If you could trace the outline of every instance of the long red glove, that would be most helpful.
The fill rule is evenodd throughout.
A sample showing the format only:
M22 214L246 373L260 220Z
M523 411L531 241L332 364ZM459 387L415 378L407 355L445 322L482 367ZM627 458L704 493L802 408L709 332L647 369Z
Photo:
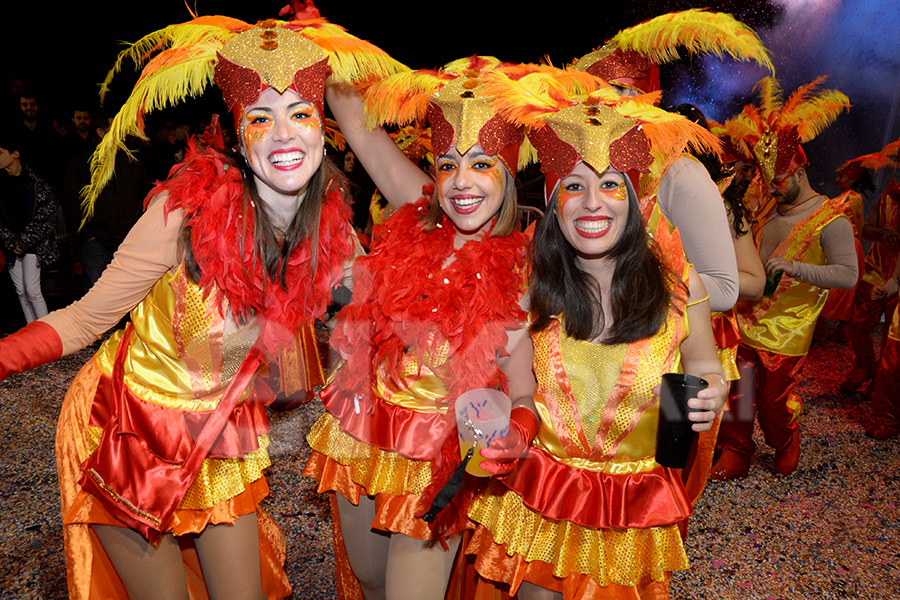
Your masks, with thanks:
M524 407L517 407L511 411L509 433L507 437L495 440L486 448L481 451L482 458L490 459L480 462L481 468L495 475L505 475L512 471L518 459L524 456L539 431L539 422L537 416L531 411Z
M33 321L24 328L13 334L0 339L0 381L12 374L23 372L43 364L57 359L62 356L62 342L57 332L52 326L40 321Z

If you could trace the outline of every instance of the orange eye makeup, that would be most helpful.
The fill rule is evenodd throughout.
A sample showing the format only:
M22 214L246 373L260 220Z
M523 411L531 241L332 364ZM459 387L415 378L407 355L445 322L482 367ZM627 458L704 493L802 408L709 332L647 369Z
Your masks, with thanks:
M627 190L625 185L621 185L615 189L609 190L602 189L599 191L609 198L618 201L623 201L627 200Z

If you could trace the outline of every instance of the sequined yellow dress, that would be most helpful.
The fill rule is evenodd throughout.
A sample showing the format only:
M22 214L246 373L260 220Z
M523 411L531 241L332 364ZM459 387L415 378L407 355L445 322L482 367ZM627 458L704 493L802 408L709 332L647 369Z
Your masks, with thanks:
M659 404L651 389L658 384L662 373L679 370L681 340L687 335L687 320L674 307L657 335L634 343L607 346L570 338L557 318L546 330L533 334L537 387L534 398L542 424L534 445L509 476L493 481L487 492L477 497L468 514L478 526L465 552L475 556L475 566L482 581L503 582L513 595L523 581L563 593L565 598L667 598L669 572L689 567L676 523L691 514L691 505L677 470L662 467L654 459Z
M266 345L270 332L289 340L310 311L323 310L332 287L340 281L343 263L352 250L348 210L342 196L329 192L323 202L315 289L296 274L313 277L303 259L312 254L311 242L301 242L290 258L287 285L278 289L259 281L261 271L238 252L253 252L252 240L235 241L254 229L234 220L249 219L239 211L243 187L240 173L215 152L192 149L180 172L158 187L144 214L118 250L111 265L85 298L43 319L59 333L65 355L85 346L130 309L131 322L125 331L115 332L76 376L62 405L56 439L70 598L127 598L115 571L89 525L129 526L121 520L145 505L147 498L177 493L159 471L138 472L112 452L100 440L111 422L117 422L117 432L133 432L146 452L170 464L181 464L246 358L278 344ZM239 400L179 504L165 531L186 538L212 524L231 524L241 516L256 513L259 526L261 584L268 598L284 598L292 592L284 571L285 549L283 533L259 505L269 491L262 471L269 465L266 407L275 397L263 377L266 366L253 359L243 368L251 377L237 379ZM195 550L182 548L192 599L207 597ZM99 479L91 465L109 456L107 472L139 490L129 499ZM180 244L189 225L193 255L202 271L199 284L189 275ZM101 489L90 492L82 486L91 477ZM292 311L296 318L278 320L277 315ZM215 244L235 249L237 257Z

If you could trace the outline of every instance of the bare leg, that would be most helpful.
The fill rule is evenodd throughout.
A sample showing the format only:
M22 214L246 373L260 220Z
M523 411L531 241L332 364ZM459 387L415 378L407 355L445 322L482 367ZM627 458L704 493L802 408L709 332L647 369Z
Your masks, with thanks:
M253 513L239 517L232 525L209 525L194 539L210 600L266 600L262 589L259 550L259 541L257 515Z
M93 528L125 587L131 600L152 600L163 598L174 600L188 600L186 577L179 545L173 535L165 535L157 547L152 545L136 531L127 528L104 525L94 525Z
M516 597L520 600L562 600L563 596L562 594L548 589L537 586L528 582L523 582L519 589Z
M387 600L405 600L411 598L419 600L444 600L453 565L460 542L460 536L455 536L448 540L449 550L444 550L438 541L428 542L400 534L393 534L390 539L385 589Z
M375 505L373 499L361 495L359 506L355 505L337 493L337 501L340 520L340 526L351 568L359 581L365 600L385 600L385 575L387 567L389 546L391 538L389 534L372 529L371 524L375 515ZM411 599L416 596L406 596Z

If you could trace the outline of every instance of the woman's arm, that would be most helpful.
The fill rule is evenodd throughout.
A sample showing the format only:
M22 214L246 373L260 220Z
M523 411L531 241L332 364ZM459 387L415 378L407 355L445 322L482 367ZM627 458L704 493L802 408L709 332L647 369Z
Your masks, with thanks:
M154 284L168 271L178 264L178 243L182 221L182 210L175 210L164 216L163 206L167 195L161 193L149 206L144 214L134 226L116 252L112 261L95 284L83 298L65 308L53 312L40 320L53 327L60 336L64 356L73 353L96 339L114 325L143 299Z
M667 219L679 229L682 243L688 261L696 267L709 294L711 309L722 311L732 308L738 297L738 272L728 220L722 198L703 165L694 159L685 157L673 163L661 180L657 195L660 210Z
M716 348L711 323L711 315L706 290L695 270L691 267L689 277L689 296L687 312L689 328L689 336L682 341L680 348L684 372L701 377L709 383L709 387L699 392L697 398L689 399L688 404L690 408L702 410L689 415L691 420L695 421L692 427L695 431L705 431L710 429L717 413L723 408L728 391L728 386L724 376Z
M533 347L530 335L524 323L520 328L510 332L506 349L509 355L500 359L499 366L507 377L509 396L511 400L510 429L507 437L493 441L489 447L482 450L482 457L489 459L480 465L483 469L495 475L502 475L510 472L518 459L525 455L539 429L539 421L533 399L533 395L536 384L532 369L533 355ZM526 295L519 304L527 312L528 302Z
M762 296L766 282L765 270L753 240L749 225L745 218L741 225L742 230L747 231L744 235L733 237L734 248L737 261L739 284L738 301L756 301Z
M339 125L342 132L357 158L363 166L385 199L395 208L417 200L422 196L422 187L433 182L431 178L408 159L383 128L379 127L371 131L366 124L366 117L361 97L348 84L333 84L326 88L326 98L328 106Z

